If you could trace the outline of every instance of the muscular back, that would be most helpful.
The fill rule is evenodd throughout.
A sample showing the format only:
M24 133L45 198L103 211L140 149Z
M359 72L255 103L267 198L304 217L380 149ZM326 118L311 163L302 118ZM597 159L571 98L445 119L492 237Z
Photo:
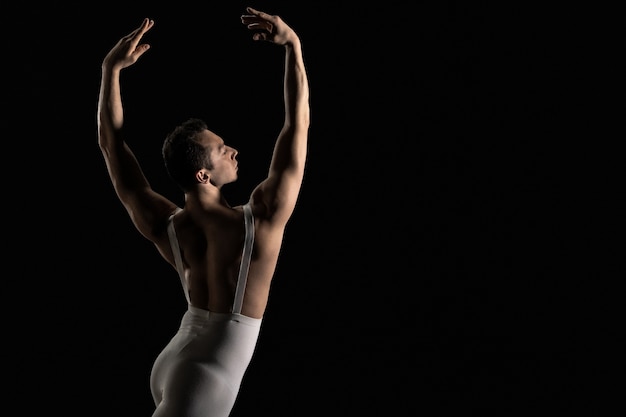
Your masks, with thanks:
M245 235L244 216L242 206L232 208L222 207L205 210L197 208L186 208L176 213L173 220L186 274L191 304L196 307L215 312L226 313L231 312L238 278ZM255 237L242 310L242 314L256 318L262 318L267 304L271 281L275 270L284 229L274 230L260 217L255 219ZM174 266L171 248L162 247L161 253Z

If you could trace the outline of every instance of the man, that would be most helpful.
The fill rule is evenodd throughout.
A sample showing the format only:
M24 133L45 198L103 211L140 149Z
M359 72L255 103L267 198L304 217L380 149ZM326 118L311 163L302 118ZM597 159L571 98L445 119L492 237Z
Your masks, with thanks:
M240 206L230 206L221 191L222 187L237 180L237 152L199 119L189 119L173 130L163 144L163 157L168 172L184 193L184 206L180 207L151 188L134 154L124 139L124 116L120 87L120 72L137 62L150 46L141 39L154 25L154 21L145 18L137 29L120 39L103 60L101 84L97 114L99 144L115 191L137 229L178 272L189 305L178 331L156 359L152 370L150 384L156 407L152 417L228 416L234 405L240 385L256 345L280 251L286 226L294 210L304 175L310 117L308 81L298 34L278 16L247 8L240 21L252 32L254 41L266 41L283 47L285 53L284 86L284 123L276 141L267 176L252 192L248 201Z

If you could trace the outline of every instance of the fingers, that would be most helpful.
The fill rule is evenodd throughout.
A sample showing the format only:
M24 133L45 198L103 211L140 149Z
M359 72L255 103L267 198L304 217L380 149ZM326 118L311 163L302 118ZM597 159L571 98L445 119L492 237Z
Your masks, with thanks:
M274 16L268 14L257 10L249 7L245 10L252 14L246 15L241 15L242 22L246 24L253 22L269 22L273 20Z
M251 23L247 24L248 29L254 30L256 31L260 30L270 32L268 33L273 33L274 28L273 24L269 22L263 21L264 22L259 22Z
M154 25L154 21L147 18L145 18L142 22L140 26L125 36L125 38L129 39L139 35L140 37L145 33Z
M265 33L255 33L253 36L253 40L257 41L262 40L268 40L268 35Z
M152 28L154 24L154 20L149 19L145 18L139 28L135 30L134 35L136 41L138 42L145 33Z
M144 34L153 27L155 21L150 19L146 18L142 22L140 26L132 32L128 36L130 40L129 45L130 49L130 53L134 55L138 58L140 56L150 48L150 44L139 44Z
M274 17L266 13L257 10L250 7L245 9L252 14L246 15L242 15L241 18L242 23L246 25L248 29L256 31L265 31L271 34L274 32L275 25L272 21ZM266 38L265 34L262 38ZM256 34L254 38L257 38Z
M154 24L154 20L147 18L145 18L142 22L142 26L141 24L140 28L144 34L147 31L152 28Z
M267 16L265 13L255 9L251 7L247 7L246 9L248 12L261 17L265 17Z
M150 45L146 43L140 43L144 34L153 27L154 21L145 17L137 28L121 38L105 57L103 61L103 65L109 68L116 69L122 69L134 64L144 53L150 49Z

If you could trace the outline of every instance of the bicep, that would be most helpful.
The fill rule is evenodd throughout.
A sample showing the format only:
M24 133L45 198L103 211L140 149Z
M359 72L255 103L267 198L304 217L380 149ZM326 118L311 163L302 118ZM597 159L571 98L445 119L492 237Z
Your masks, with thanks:
M146 178L135 156L127 145L124 143L112 152L103 151L109 174L116 194L126 210L138 231L145 237L154 242L160 239L163 226L169 216L177 207L173 202L153 190Z
M138 231L147 239L155 243L161 241L166 234L167 221L169 217L177 209L177 205L149 187L138 191L124 200L123 204L131 220Z
M302 182L302 174L297 171L284 170L279 174L271 174L253 190L251 201L258 211L254 216L262 217L272 223L279 225L285 225L293 213L300 190Z

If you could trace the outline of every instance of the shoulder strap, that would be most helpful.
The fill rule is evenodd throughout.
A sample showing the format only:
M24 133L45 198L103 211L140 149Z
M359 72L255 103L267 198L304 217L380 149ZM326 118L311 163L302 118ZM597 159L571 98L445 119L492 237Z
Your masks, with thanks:
M243 206L245 227L245 238L240 267L236 291L232 312L240 315L242 307L251 256L252 248L254 240L254 219L249 202Z
M176 268L177 269L184 293L188 303L190 302L189 292L187 286L185 273L179 246L176 235L174 226L173 217L180 209L179 207L175 213L170 216L168 220L168 224L167 229L170 243L175 260Z

